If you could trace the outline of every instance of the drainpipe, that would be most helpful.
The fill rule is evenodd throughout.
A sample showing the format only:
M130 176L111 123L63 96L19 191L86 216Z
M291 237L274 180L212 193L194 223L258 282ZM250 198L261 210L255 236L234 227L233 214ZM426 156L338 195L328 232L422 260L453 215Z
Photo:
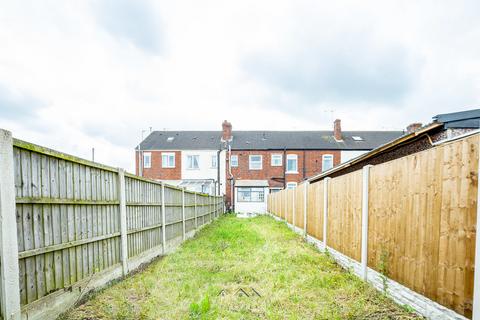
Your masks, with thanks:
M302 180L304 180L306 176L306 168L305 163L306 165L306 153L304 149L303 151L303 176Z
M283 167L284 165L283 175L284 189L286 189L286 176L287 164L286 151L286 147L284 147L283 156Z
M217 183L218 187L216 188L217 190L217 195L219 195L221 194L220 181L220 154L222 150L220 145L219 150L217 150Z
M234 178L231 169L231 146L229 143L228 148L228 152L229 166L228 171L229 169L229 177L231 181L230 185L231 193L231 207L234 212L234 202L235 204L234 197Z

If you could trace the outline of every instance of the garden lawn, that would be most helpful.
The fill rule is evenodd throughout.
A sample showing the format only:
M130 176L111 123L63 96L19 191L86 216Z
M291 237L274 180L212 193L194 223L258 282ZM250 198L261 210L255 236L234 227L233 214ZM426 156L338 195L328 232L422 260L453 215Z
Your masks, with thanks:
M146 269L95 294L86 302L62 316L61 319L413 319L418 317L408 311L409 307L400 307L352 274L342 269L327 255L319 252L280 222L266 216L249 219L242 219L227 215L209 225L199 232L195 238L187 241L175 252L149 265Z

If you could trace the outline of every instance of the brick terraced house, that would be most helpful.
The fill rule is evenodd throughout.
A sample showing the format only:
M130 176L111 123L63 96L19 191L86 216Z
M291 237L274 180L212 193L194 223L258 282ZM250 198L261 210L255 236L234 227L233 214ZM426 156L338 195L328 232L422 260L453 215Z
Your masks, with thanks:
M308 177L315 175L354 158L402 135L404 131L341 131L341 120L335 120L333 131L233 131L230 123L224 120L221 131L153 131L136 147L136 173L152 179L165 181L192 190L213 194L226 195L227 208L235 206L236 211L264 212L267 193L286 188L292 188Z

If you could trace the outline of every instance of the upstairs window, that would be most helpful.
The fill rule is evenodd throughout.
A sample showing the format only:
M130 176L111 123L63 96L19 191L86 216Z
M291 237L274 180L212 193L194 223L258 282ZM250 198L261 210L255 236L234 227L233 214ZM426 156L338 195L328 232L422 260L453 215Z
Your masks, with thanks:
M217 168L217 155L212 155L211 158L211 168Z
M230 159L230 163L231 167L238 167L238 155L231 155Z
M144 152L143 155L143 167L146 168L151 168L151 152Z
M262 168L262 156L260 155L250 155L249 158L249 169L252 170L261 170Z
M187 155L187 168L190 169L199 169L199 155Z
M298 173L298 156L295 154L288 154L287 157L287 164L286 173Z
M282 155L280 154L272 154L271 159L271 166L282 166Z
M332 168L333 168L333 155L329 154L326 154L322 156L322 171L326 171Z
M175 153L162 153L162 168L175 168Z

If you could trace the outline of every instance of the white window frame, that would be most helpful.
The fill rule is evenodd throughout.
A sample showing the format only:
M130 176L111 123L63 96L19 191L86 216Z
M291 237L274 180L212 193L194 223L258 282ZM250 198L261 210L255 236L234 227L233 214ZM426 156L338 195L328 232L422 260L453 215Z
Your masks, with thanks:
M190 170L199 170L200 168L200 155L196 154L191 154L187 155L187 169ZM193 167L194 162L193 159L196 158L197 158L197 167Z
M287 174L298 174L298 155L296 154L287 154L286 159L286 165L285 169ZM289 160L295 160L296 164L296 170L289 170L288 167Z
M237 187L237 192L236 196L237 198L237 202L256 203L264 203L265 201L265 188L259 187ZM258 195L256 197L252 197L253 193L254 194ZM240 196L241 193L244 193L244 197Z
M249 170L262 170L263 168L263 156L261 155L249 155ZM259 160L260 167L252 167L252 157L260 157L260 162Z
M271 157L271 166L275 167L278 166L282 166L283 164L283 155L281 154L272 154ZM274 163L274 159L279 159L279 163Z
M143 155L143 168L151 168L151 164L152 154L151 152L144 152ZM148 160L148 161L146 160L147 158Z
M176 159L175 158L176 156L174 152L162 152L162 168L175 168L175 163ZM164 157L168 157L168 159L167 163L164 161ZM173 159L173 165L172 165L169 163L170 159Z
M212 155L211 158L211 168L213 169L217 169L218 165L218 160L217 155Z
M295 189L297 186L298 185L297 182L288 182L286 185L286 189Z
M325 154L323 155L322 156L322 172L329 170L334 167L334 158L333 154ZM326 158L330 158L331 160L331 164L332 164L330 168L326 169L325 168L325 164Z
M230 158L230 166L233 167L238 167L239 162L239 158L238 155L231 155ZM234 158L235 160L235 161L233 160Z

